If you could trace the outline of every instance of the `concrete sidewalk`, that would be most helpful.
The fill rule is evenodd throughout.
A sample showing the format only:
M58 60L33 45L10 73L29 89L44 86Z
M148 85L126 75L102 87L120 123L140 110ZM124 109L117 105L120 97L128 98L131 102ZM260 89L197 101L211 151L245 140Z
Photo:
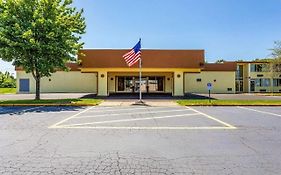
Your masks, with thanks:
M281 100L281 96L271 96L271 94L266 94L260 95L262 94L248 93L243 93L241 94L211 94L211 98L215 99L224 100ZM185 96L184 99L208 99L208 94L202 94L190 93Z
M139 105L135 103L139 100L135 99L109 99L104 101L98 106L128 106ZM157 99L157 100L148 99L143 101L146 103L144 105L150 106L169 107L175 107L179 105L174 101L176 100L161 100Z

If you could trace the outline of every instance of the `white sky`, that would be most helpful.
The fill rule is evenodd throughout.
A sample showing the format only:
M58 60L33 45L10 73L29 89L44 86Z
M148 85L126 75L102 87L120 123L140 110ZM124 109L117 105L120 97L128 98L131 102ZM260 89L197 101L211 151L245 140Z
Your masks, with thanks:
M11 73L14 73L15 76L15 67L10 63L12 62L6 62L0 59L0 71L2 72L6 72L7 71Z

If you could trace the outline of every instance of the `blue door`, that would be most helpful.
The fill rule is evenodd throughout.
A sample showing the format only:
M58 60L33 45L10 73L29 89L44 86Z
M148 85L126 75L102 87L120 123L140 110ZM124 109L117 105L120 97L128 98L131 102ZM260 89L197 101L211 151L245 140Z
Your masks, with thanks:
M19 85L19 91L22 92L29 92L30 88L29 90L29 79L20 79L19 82L20 87Z

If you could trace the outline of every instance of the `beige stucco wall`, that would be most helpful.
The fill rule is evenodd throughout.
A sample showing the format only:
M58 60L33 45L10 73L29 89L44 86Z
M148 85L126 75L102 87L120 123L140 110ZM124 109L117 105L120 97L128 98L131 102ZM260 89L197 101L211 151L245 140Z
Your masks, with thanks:
M212 88L211 93L235 93L235 72L233 71L204 71L200 73L185 73L185 79L184 83L185 93L208 93L207 84L208 82L212 83ZM201 82L199 82L195 81L199 78L201 78ZM229 88L233 88L232 89L231 91L226 90Z
M174 74L174 91L173 95L176 96L183 96L184 94L184 72L180 71L175 71Z
M107 71L99 71L98 74L98 94L96 95L101 96L108 96L108 92L107 88L108 84L107 80L108 76Z
M82 73L78 71L73 71L67 72L59 71L55 73L53 73L51 77L45 77L41 79L41 92L84 92L97 93L97 74L95 73ZM30 82L30 93L35 93L35 83L34 79L31 74L28 74L23 71L17 71L17 92L19 92L19 79L24 78L24 79L28 78Z

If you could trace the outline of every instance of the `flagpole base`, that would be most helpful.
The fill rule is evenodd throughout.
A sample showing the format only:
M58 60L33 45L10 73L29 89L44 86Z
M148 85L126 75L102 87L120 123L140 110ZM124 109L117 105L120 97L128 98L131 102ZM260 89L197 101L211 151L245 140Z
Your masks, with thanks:
M146 106L148 105L144 102L146 101L140 100L136 101L133 105L141 105Z

